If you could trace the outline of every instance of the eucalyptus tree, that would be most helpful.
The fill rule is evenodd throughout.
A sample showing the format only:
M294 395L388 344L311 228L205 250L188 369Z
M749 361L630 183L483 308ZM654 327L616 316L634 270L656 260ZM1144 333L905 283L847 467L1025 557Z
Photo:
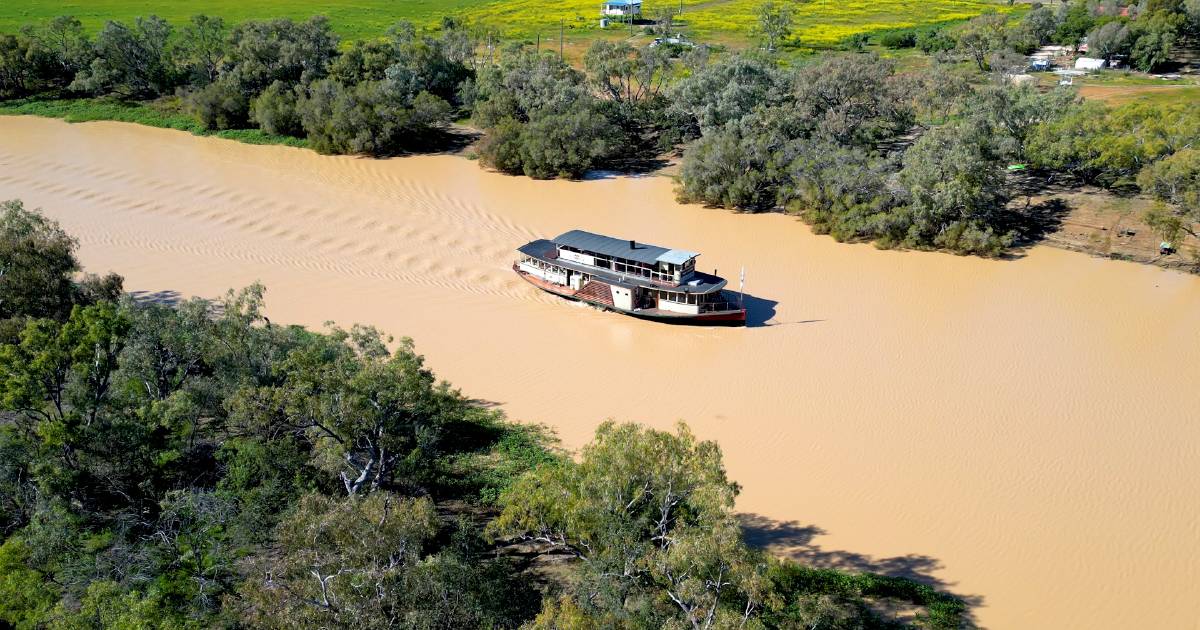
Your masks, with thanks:
M732 506L740 488L727 479L717 444L697 440L683 424L672 433L607 422L597 429L595 440L583 449L578 460L533 470L501 496L502 512L492 526L493 535L536 540L571 554L581 561L571 597L576 605L605 625L661 625L669 623L700 629L743 623L760 611L766 597L765 563L746 547Z
M968 118L929 130L905 153L898 181L905 187L907 203L896 212L891 236L910 246L932 245L964 253L996 255L1013 241L1012 235L997 232L996 226L1006 203L1004 164L990 126Z
M676 83L669 91L670 111L683 118L687 131L684 138L695 138L711 129L717 129L748 114L757 108L781 104L787 100L792 85L790 76L772 60L759 55L742 53L733 55L724 60L699 66L688 76Z
M970 59L975 63L979 71L986 72L989 68L987 61L991 54L1005 48L1007 44L1006 16L995 12L984 14L973 18L956 30L957 50Z
M52 318L63 318L70 312L74 284L73 277L81 269L75 254L78 242L65 232L57 222L44 216L41 212L26 209L20 200L10 200L0 203L0 320L17 317Z
M1139 174L1137 180L1141 188L1163 204L1152 211L1149 216L1150 222L1169 240L1175 240L1184 233L1200 238L1200 168L1200 149L1185 148L1144 168Z
M310 444L321 467L338 480L346 495L361 495L388 488L421 488L428 463L436 456L444 425L467 414L468 403L445 383L438 384L409 339L404 339L393 353L388 351L377 330L357 328L349 332L335 330L331 335L311 338L309 342L290 351L277 365L278 383L243 390L231 401L231 421L256 435L292 434Z
M907 85L896 76L894 62L872 55L826 55L814 63L801 67L796 73L792 95L797 116L812 121L812 133L833 142L867 147L879 141L906 132L915 120Z
M56 16L41 26L27 26L21 29L21 35L28 43L25 60L34 74L45 81L47 86L61 88L65 87L73 81L77 73L88 68L96 55L96 51L81 22L75 16Z
M70 87L74 90L99 94L111 94L130 99L153 98L172 91L180 80L170 43L173 27L162 18L153 15L146 18L137 18L132 26L120 22L108 21L95 39L96 57L87 68L79 71Z
M777 47L791 35L793 23L793 10L789 2L777 3L773 0L768 0L759 6L757 13L757 22L754 28L754 33L762 39L764 49L768 52L773 53L777 51Z

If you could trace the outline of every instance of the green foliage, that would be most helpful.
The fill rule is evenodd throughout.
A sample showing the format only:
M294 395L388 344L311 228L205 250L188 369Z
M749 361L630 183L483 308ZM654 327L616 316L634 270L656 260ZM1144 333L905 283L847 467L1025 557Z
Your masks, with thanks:
M953 50L957 44L949 29L941 28L936 28L922 31L916 38L916 46L924 53L930 55Z
M194 15L181 30L175 44L174 52L180 71L192 85L204 85L216 80L227 55L226 41L228 34L223 18L204 15Z
M314 17L299 23L286 19L257 22L253 21L240 24L233 29L223 49L219 52L222 62L216 75L196 84L197 89L187 98L188 108L208 130L243 128L250 119L251 100L277 84L276 92L289 90L299 85L306 85L325 76L329 64L337 52L338 39L332 32L328 20L322 17Z
M772 157L788 139L779 132L778 126L771 126L768 113L748 116L740 121L728 123L725 127L706 134L689 146L685 154L678 194L681 200L755 211L772 209L777 204L777 191L781 178L778 165Z
M39 572L28 566L31 555L30 550L25 540L18 536L13 536L4 541L0 548L0 621L20 630L37 628L52 608L57 600L58 595Z
M437 384L431 372L424 368L424 358L415 353L411 340L403 339L394 354L387 351L377 330L357 328L348 333L336 330L329 336L316 337L291 352L275 367L278 384L239 391L230 402L231 420L252 434L268 435L286 432L311 444L317 465L339 480L347 495L366 494L382 487L419 487L426 482L430 462L437 456L444 424L466 412L468 403L445 383Z
M1188 147L1147 166L1138 174L1137 181L1142 190L1168 206L1154 209L1147 218L1149 223L1160 231L1167 241L1175 241L1185 232L1195 236L1198 230L1195 224L1200 223L1200 150Z
M682 424L674 434L608 422L597 428L595 441L583 449L578 463L568 462L536 469L501 495L502 513L491 526L494 535L541 540L582 558L573 597L588 614L607 623L663 623L672 618L692 625L722 623L756 610L765 595L761 566L742 541L740 527L731 510L739 487L726 478L719 449L713 442L698 442Z
M914 113L903 84L896 79L893 64L869 55L847 55L825 58L801 68L785 79L769 72L757 72L758 66L750 59L712 70L711 77L729 74L745 78L750 89L737 87L705 97L697 89L710 82L708 71L700 73L683 90L697 99L690 109L698 115L698 125L704 133L685 153L679 195L686 200L751 210L766 210L787 204L813 190L812 185L833 176L820 165L820 154L841 146L851 147L861 158L859 166L868 164L872 144L898 134L910 125ZM807 200L820 203L822 212L829 195L843 195L826 190ZM704 121L736 117L715 129ZM853 205L879 195L874 191L848 202ZM756 94L779 95L772 99L755 99ZM882 188L881 178L864 179Z
M493 569L508 569L501 564L483 561L474 554L469 540L457 535L455 544L436 554L427 554L440 525L432 502L425 498L410 499L380 491L364 498L350 497L339 500L316 495L304 496L278 530L279 555L263 561L266 577L248 580L241 589L250 606L247 620L256 627L289 628L321 626L369 628L515 627L527 613L530 594L524 585Z
M62 317L69 310L74 287L72 275L80 269L74 253L78 243L63 231L57 222L47 218L37 211L26 210L19 200L0 202L0 320L23 316L36 317Z
M1028 53L1052 41L1058 26L1058 20L1053 10L1046 6L1041 6L1030 11L1022 17L1017 29L1016 40L1022 51Z
M394 77L381 81L364 81L351 88L329 80L322 80L312 85L307 96L302 97L296 106L311 146L321 153L355 153L377 156L395 154L418 144L436 129L450 122L451 107L443 99L424 91L415 94L407 91L412 86Z
M619 130L598 111L588 107L565 113L541 115L532 120L521 133L521 161L524 174L533 178L544 179L556 177L577 178L617 154L622 139Z
M587 90L584 76L553 56L516 49L507 53L498 66L484 69L475 87L474 120L493 136L479 146L479 156L484 164L505 172L540 178L578 178L588 171L602 166L629 147L625 137L600 105L600 101ZM605 75L596 79L602 83L614 81L612 73L631 78L610 65L614 53L602 61L599 53L593 55L593 68ZM624 98L631 99L632 86Z
M905 155L899 180L908 190L908 203L895 214L887 228L891 236L910 246L928 244L958 252L994 256L1011 244L1014 236L996 233L992 227L1004 205L1004 164L992 140L991 131L987 126L965 121L933 129L923 135Z
M798 213L819 233L829 233L839 240L855 240L874 238L877 234L880 214L894 203L887 191L886 181L894 167L886 161L868 156L864 152L831 144L816 143L800 147L794 159L787 167L788 178L781 188L780 195L789 211Z
M1129 185L1140 170L1152 163L1190 145L1200 139L1200 107L1193 103L1170 103L1162 105L1142 103L1131 103L1112 108L1093 101L1085 101L1070 108L1061 116L1037 125L1030 133L1028 139L1028 153L1033 163L1044 168L1066 171L1084 180L1108 186Z
M452 494L475 494L484 505L496 505L500 495L529 470L560 461L563 456L557 449L557 443L552 433L543 426L513 425L505 422L498 415L481 411L471 417L469 427L462 423L452 429L452 434L460 442L451 449L460 453L443 472L444 476L436 485Z
M1141 17L1131 25L1131 36L1133 42L1129 52L1131 63L1140 70L1149 72L1166 63L1170 60L1171 53L1181 31L1186 28L1187 19L1183 13L1160 10L1149 13L1149 17Z
M1088 51L1090 55L1110 61L1116 55L1128 55L1132 41L1132 37L1128 28L1125 24L1117 21L1110 21L1099 26L1088 35Z
M772 0L767 0L758 9L758 23L753 33L760 38L766 51L773 53L781 43L787 40L792 31L793 17L792 7L788 4L777 4Z
M1004 49L1008 45L1007 16L999 13L986 13L971 20L956 30L957 44L956 49L975 63L979 71L983 72L990 69L989 58L995 53Z
M772 562L768 571L768 577L774 590L779 594L778 603L766 612L765 620L770 627L795 627L795 623L807 627L850 628L885 628L893 625L880 618L865 604L865 600L887 600L922 607L925 611L917 616L920 627L951 630L964 627L968 611L965 603L959 599L912 580L868 573L850 574L835 570L806 567L795 563Z
M912 48L917 45L917 33L912 30L903 30L899 31L889 31L882 34L877 38L880 45L890 49L897 49Z
M791 87L790 78L770 59L751 54L738 54L713 64L704 65L672 87L670 91L671 111L685 120L687 124L685 138L694 138L707 131L717 129L750 113L757 107L767 107L784 102Z
M295 91L289 88L282 82L276 81L251 102L250 116L262 130L270 134L292 136L301 136L303 132L302 120L297 108L297 97Z
M182 623L164 615L163 611L153 599L143 596L136 591L127 591L114 581L99 581L89 585L77 609L70 608L60 602L49 617L48 627L52 630L67 630L86 627L114 630L173 630L187 627L192 624Z
M1072 0L1069 4L1061 5L1059 13L1059 23L1053 38L1058 44L1072 46L1076 46L1093 28L1096 23L1089 6L1087 0Z
M132 27L118 22L108 22L95 39L96 57L86 69L79 71L70 87L74 91L96 94L113 94L123 98L132 99L156 97L168 92L177 84L178 76L170 45L172 28L165 20L153 15L147 18L137 18Z

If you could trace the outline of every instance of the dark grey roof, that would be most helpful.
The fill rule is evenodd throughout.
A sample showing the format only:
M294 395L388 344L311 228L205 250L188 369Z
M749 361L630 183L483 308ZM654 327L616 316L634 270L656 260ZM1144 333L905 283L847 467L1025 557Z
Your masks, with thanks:
M530 242L520 247L518 251L524 254L537 257L546 260L550 260L557 257L557 249L552 241L544 239L539 239Z
M572 247L589 252L615 257L623 258L651 265L657 264L659 257L672 250L661 247L637 242L632 249L629 240L623 240L579 230L572 230L552 239L555 243Z

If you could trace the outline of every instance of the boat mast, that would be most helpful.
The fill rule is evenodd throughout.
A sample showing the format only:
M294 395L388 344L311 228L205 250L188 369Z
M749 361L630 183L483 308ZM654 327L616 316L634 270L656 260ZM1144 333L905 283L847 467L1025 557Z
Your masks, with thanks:
M741 269L740 275L739 290L739 308L744 309L744 291L745 273L745 269L744 264Z

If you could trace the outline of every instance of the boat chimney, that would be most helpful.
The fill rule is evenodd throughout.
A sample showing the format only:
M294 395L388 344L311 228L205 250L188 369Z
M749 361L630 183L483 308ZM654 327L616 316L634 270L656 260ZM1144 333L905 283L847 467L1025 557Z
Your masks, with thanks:
M636 249L636 244L635 240L630 239L632 240L629 240L629 245L631 250Z

